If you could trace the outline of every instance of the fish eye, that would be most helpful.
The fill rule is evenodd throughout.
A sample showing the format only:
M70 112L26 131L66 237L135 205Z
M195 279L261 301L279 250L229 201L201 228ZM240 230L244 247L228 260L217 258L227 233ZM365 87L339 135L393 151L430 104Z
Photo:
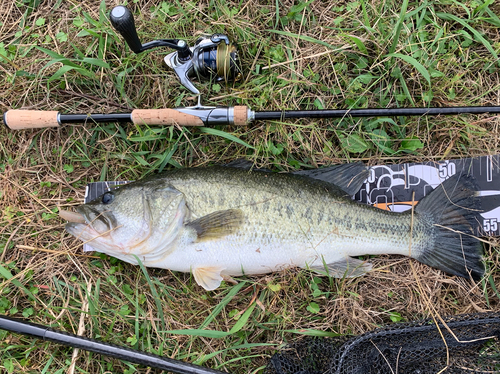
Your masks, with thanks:
M107 204L111 203L114 199L114 193L110 192L106 192L102 197L102 202L103 204Z

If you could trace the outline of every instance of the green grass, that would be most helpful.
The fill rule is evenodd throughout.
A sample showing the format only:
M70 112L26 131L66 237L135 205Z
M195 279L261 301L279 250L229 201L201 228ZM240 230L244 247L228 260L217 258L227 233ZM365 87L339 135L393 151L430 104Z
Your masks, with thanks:
M407 262L399 258L374 260L378 266L391 268L360 279L343 281L318 277L306 271L293 271L239 279L236 285L225 283L214 292L204 292L189 274L135 267L104 255L82 256L81 246L65 232L56 210L80 204L86 183L101 180L132 180L163 169L208 165L246 158L259 166L281 171L359 160L372 164L472 156L499 153L498 118L464 116L432 118L383 118L257 122L247 127L187 128L183 129L88 123L61 128L15 132L0 128L0 313L26 319L76 334L83 314L86 336L236 373L258 372L275 349L304 335L360 334L381 324L429 316ZM389 1L320 2L261 1L149 2L129 1L142 42L160 38L181 38L193 43L199 33L224 32L238 44L246 79L232 85L197 84L206 105L247 105L256 110L472 105L498 105L500 40L498 34L500 7L493 1ZM85 0L80 2L23 0L0 6L0 109L25 108L73 113L125 112L135 108L156 108L195 105L195 98L178 84L174 74L161 62L169 50L161 49L135 55L111 27L105 2ZM498 281L497 249L490 249L491 276L482 288L470 288L470 284L439 277L436 271L417 264L421 280L437 310L445 315L476 311L471 307L499 310ZM0 371L10 373L66 373L71 365L72 349L0 331ZM80 351L74 373L150 373L149 369Z

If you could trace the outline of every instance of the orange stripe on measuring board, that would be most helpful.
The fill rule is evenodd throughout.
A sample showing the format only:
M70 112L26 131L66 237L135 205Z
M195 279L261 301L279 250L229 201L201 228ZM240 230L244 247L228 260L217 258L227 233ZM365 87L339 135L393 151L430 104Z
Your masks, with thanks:
M375 203L373 206L383 210L391 211L390 207L394 205L407 205L411 207L412 205L414 206L419 202L417 201L405 201L407 202L403 202L385 203Z

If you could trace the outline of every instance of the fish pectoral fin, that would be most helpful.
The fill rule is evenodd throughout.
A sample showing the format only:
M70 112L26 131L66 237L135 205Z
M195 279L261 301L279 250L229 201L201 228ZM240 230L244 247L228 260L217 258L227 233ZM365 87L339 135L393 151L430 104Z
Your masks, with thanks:
M197 236L196 242L198 242L216 239L232 234L237 231L240 226L242 225L244 216L242 211L239 209L231 209L227 210L214 212L190 222L186 225L188 229L191 229L195 231Z
M311 266L310 269L323 275L328 275L335 278L347 278L363 276L372 269L372 264L361 260L349 257L340 261L323 265L319 265Z
M196 283L208 291L214 290L219 287L223 279L221 272L226 268L215 266L208 266L206 267L197 267L193 268L192 273L194 276Z

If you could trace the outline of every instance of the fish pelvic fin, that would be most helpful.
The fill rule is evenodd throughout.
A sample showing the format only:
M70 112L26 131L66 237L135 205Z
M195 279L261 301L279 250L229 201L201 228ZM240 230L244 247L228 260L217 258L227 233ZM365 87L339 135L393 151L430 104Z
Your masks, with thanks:
M214 212L190 222L186 225L188 229L191 229L195 231L197 237L195 241L200 242L210 240L218 239L236 232L242 225L244 218L243 212L239 209L231 209L227 210Z
M319 274L323 275L327 275L334 278L350 278L362 276L364 275L372 269L372 264L361 260L350 257L337 262L326 264L316 265L309 267L309 269Z
M226 268L215 266L208 266L204 267L200 266L192 269L192 273L195 279L196 283L205 289L205 290L210 291L214 290L219 287L223 279L221 272Z
M483 277L486 268L482 260L483 248L481 242L475 235L473 228L477 226L479 215L482 211L481 200L477 195L477 185L474 177L464 174L456 174L445 181L417 204L415 208L415 213L432 223L431 244L417 254L410 256L421 262L439 269L447 273L477 280Z

